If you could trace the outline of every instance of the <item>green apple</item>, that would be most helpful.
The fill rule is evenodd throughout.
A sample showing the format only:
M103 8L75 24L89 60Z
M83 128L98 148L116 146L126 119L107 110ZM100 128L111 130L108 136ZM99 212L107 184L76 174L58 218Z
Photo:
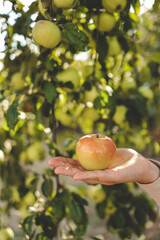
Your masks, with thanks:
M107 0L102 0L102 4L103 6L108 12L112 13L116 12L120 12L123 11L126 6L127 2L127 0L111 0L113 1Z
M151 90L149 86L145 85L143 85L139 87L138 90L139 93L146 98L150 100L153 100L154 96L154 94L152 90Z
M70 115L66 112L65 112L61 109L56 109L55 112L56 121L57 119L62 125L67 126L71 126L72 124L72 116Z
M0 240L10 240L14 238L14 233L12 229L8 227L6 228L1 228L0 231Z
M99 119L99 115L97 111L95 110L97 109L95 109L91 107L92 108L86 107L83 111L81 117L82 115L82 118L85 122L85 120L89 120L89 121L93 122Z
M13 74L11 78L11 88L14 90L22 90L25 86L24 87L24 82L22 77L22 73L21 72L17 72Z
M106 198L106 194L101 185L97 185L93 186L89 186L88 189L88 195L95 203L99 203L103 202Z
M42 147L42 146L41 142L35 142L35 143L29 146L26 151L26 156L28 161L34 162L38 160L42 160L44 157L45 153Z
M115 56L119 54L121 54L122 50L121 46L118 41L117 38L118 37L113 36L115 37L110 37L108 40L108 46L109 44L108 49L108 56Z
M92 86L91 90L87 91L87 89L84 94L84 101L87 102L92 102L93 103L97 96L98 98L99 94L96 87L94 86Z
M116 152L116 147L114 143L111 138L108 137L100 134L91 134L82 137L79 139L76 145L76 152L77 158L81 165L87 170L99 170L108 168L112 164L114 155Z
M66 87L67 86L61 87L67 92L71 92L77 90L80 84L80 77L77 70L73 67L69 67L69 68L63 71L58 73L56 76L57 81L64 84L68 82L68 83L71 82L72 86L72 88Z
M119 125L121 125L124 121L126 117L127 107L123 105L120 105L116 107L116 111L113 117L114 122Z
M123 91L129 91L129 90L137 88L137 84L135 79L132 77L127 77L129 78L124 78L121 85Z
M116 23L115 17L111 14L104 12L100 14L99 17L99 24L98 22L98 18L96 15L94 18L96 26L97 27L99 31L103 32L107 32L111 31L114 27Z
M68 9L73 7L75 2L75 0L54 0L54 3L57 8Z
M113 204L110 200L108 203L107 201L107 205L105 209L105 213L108 215L112 215L117 209L116 208L114 204L113 206Z
M92 66L86 65L88 66L83 66L82 69L82 74L83 78L86 78L92 75L93 74L94 66ZM98 79L103 77L103 75L100 69L96 68L95 71L95 77L98 78Z
M40 45L47 48L51 48L51 49L55 47L60 43L61 39L61 32L58 26L52 22L45 20L41 20L37 22L32 31L32 35L35 42Z

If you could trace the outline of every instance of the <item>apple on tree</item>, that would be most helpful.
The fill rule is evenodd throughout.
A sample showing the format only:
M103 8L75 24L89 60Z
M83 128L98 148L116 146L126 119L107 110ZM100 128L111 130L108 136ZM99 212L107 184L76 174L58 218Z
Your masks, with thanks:
M53 0L55 5L57 8L68 9L74 7L74 6L76 2L76 0Z
M66 92L71 92L77 90L80 84L80 77L78 71L73 67L69 67L69 68L61 72L59 72L56 76L57 81L63 84L71 83L71 88L66 86L62 87Z
M123 124L124 121L126 117L127 107L123 105L120 105L116 107L116 111L113 117L114 122L119 125Z
M102 187L103 186L99 184L97 185L93 185L88 187L88 195L95 203L99 203L103 202L106 198L106 194Z
M126 6L127 2L127 0L111 0L113 1L107 0L102 0L102 4L103 6L108 12L112 13L116 12L120 12L123 11Z
M115 17L113 15L106 12L104 12L100 14L99 17L99 22L98 20L98 16L95 16L94 18L96 26L97 27L99 31L104 32L108 32L112 30L115 26L116 22Z
M89 77L89 76L93 75L94 67L95 66L85 65L87 66L83 66L82 69L82 77L85 78ZM96 66L95 73L95 77L98 79L103 77L102 71L98 68Z
M109 44L108 49L108 56L115 56L119 54L121 54L122 50L120 43L118 41L116 36L112 36L114 37L110 37L108 40L108 46Z
M149 100L152 100L154 96L154 94L150 87L149 86L144 84L145 85L143 85L138 88L138 92L143 96Z
M8 227L6 228L1 228L0 231L0 240L10 240L14 238L14 233L12 229Z
M136 80L132 77L125 77L122 82L121 86L123 91L127 91L126 92L132 89L136 89L137 85Z
M87 170L97 170L109 168L112 163L113 158L115 153L116 153L116 147L114 143L111 138L108 137L100 134L89 134L91 135L86 135L79 139L76 145L76 153L78 160L83 167Z
M51 48L51 49L55 47L60 43L61 39L61 32L58 26L54 23L47 20L41 20L37 22L32 31L32 35L35 42L40 45L47 48Z
M22 77L22 73L21 72L17 72L13 74L11 78L11 86L13 90L21 90L25 87L24 82Z
M92 86L91 90L87 91L89 90L85 90L84 97L84 101L87 102L92 102L93 103L97 96L98 98L99 94L96 87L94 86Z

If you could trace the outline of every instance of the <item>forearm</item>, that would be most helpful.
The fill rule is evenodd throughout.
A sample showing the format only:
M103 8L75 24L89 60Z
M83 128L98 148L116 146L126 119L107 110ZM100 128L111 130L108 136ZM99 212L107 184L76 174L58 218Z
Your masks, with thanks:
M139 186L149 194L156 203L160 206L160 162L158 162L154 160L150 159L151 163L151 171L155 172L155 178L156 180L153 179L153 182L148 183L146 184L142 184L138 183Z

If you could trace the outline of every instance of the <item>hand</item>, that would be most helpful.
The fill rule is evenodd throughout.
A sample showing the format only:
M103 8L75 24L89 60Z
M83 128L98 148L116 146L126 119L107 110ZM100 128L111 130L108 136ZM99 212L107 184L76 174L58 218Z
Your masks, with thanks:
M69 158L61 157L56 157L49 161L49 165L55 168L55 173L58 174L72 177L75 180L80 180L90 184L95 184L112 185L116 184L129 182L146 183L152 183L160 176L158 167L151 162L135 151L131 149L123 148L118 148L113 159L113 163L109 168L104 170L100 170L88 171L83 168L78 161Z

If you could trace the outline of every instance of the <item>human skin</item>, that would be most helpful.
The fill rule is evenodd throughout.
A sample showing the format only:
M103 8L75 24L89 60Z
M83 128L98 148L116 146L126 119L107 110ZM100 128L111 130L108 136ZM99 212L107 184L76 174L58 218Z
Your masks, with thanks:
M111 185L130 182L136 182L142 184L152 183L157 180L160 175L160 171L158 167L153 163L143 156L132 149L122 148L118 148L115 155L113 159L113 163L109 168L104 170L100 170L88 171L83 168L78 161L69 158L61 157L55 157L49 161L49 166L54 167L55 174L63 175L71 177L75 180L80 180L90 184L96 184Z

